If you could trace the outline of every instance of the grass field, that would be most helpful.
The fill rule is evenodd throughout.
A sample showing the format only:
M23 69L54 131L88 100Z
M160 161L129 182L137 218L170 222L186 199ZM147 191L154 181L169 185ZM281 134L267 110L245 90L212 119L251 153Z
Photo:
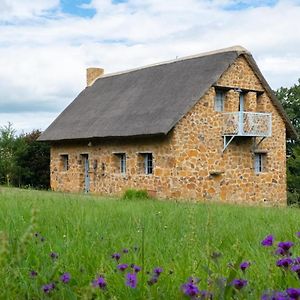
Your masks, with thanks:
M0 229L1 233L0 250L0 299L180 299L185 298L182 288L190 276L200 278L200 282L195 285L201 290L207 290L213 293L215 299L260 299L264 292L268 290L282 291L288 288L300 288L300 282L296 273L284 268L276 266L276 261L282 257L273 255L278 241L294 241L292 249L293 257L300 256L300 238L295 235L300 229L300 210L289 208L264 208L202 203L197 204L135 199L136 200L106 199L88 195L78 195L0 188ZM131 263L142 268L137 274L137 286L133 288L125 284L126 273L135 273L130 267ZM274 247L262 247L261 240L269 234L274 234L276 241ZM239 291L231 283L234 278L247 280L248 284ZM71 279L67 284L62 282L60 276L66 272L70 273ZM250 267L243 272L238 266L244 261L250 261ZM164 269L160 276L153 277L153 270L156 266ZM98 287L93 287L92 282L101 275L107 286L98 281ZM117 269L117 264L130 264L124 272ZM115 253L120 253L121 257L118 262L111 256ZM50 287L45 285L55 283L55 288ZM128 253L123 253L123 249L128 249Z

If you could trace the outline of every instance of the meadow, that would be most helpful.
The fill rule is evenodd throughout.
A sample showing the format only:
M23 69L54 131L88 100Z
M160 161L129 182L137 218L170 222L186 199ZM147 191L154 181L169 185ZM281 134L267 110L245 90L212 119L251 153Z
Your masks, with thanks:
M300 210L295 208L269 208L211 203L185 203L173 201L160 201L152 199L122 199L15 189L0 187L0 299L189 299L293 299L292 292L297 293L300 283L297 271L297 255L300 256L300 219ZM281 298L275 292L284 292ZM267 235L273 235L267 239L261 244ZM293 242L278 245L278 242Z

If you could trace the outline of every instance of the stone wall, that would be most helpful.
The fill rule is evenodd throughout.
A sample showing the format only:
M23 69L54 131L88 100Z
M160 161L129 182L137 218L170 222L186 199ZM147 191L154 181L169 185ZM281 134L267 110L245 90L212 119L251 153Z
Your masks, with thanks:
M51 185L53 190L61 191L80 192L84 191L84 170L82 154L89 154L89 163L90 191L101 194L114 194L118 195L128 188L146 189L152 194L162 198L207 199L222 201L256 203L264 203L285 205L286 199L285 124L266 93L261 94L251 91L245 94L245 110L253 112L272 112L272 136L265 139L256 150L265 153L265 172L255 173L254 166L253 137L235 138L223 153L223 145L222 129L223 123L222 112L215 112L214 107L215 88L211 87L195 106L182 118L171 132L166 137L107 140L99 140L64 143L56 143L51 150ZM263 87L244 58L240 56L236 61L222 76L216 85L263 91ZM231 88L226 94L225 111L230 112L238 111L239 94ZM153 153L154 172L150 175L144 174L142 153L149 152ZM117 153L126 153L126 175L120 174L119 158ZM61 157L64 153L69 155L69 170L64 171Z

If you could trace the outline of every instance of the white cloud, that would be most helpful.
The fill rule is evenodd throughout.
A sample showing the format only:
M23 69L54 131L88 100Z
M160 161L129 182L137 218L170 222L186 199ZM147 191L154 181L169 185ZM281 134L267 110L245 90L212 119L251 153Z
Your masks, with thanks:
M85 85L85 67L96 66L104 67L107 72L122 70L168 59L239 44L244 46L252 52L272 88L293 85L300 76L300 32L297 28L300 15L299 1L280 1L274 6L251 7L246 10L224 10L224 6L233 5L237 1L223 0L206 1L194 0L143 0L130 0L124 3L114 4L108 0L94 0L84 7L95 8L97 13L93 18L81 18L77 16L65 15L60 10L58 0L41 0L37 1L21 0L0 1L0 126L11 120L19 129L46 128L55 114L58 115L65 106L70 103ZM34 111L39 111L39 118L28 119L30 108ZM25 115L20 114L22 110L27 111ZM25 110L24 103L30 107Z
M59 0L0 0L0 20L5 21L10 21L14 18L31 18L35 16L38 16L44 13L48 10L59 7Z

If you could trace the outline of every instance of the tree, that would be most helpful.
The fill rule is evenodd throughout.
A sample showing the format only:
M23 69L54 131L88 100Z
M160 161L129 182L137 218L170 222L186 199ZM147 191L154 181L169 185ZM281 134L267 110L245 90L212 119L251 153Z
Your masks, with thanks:
M37 138L40 136L41 132L37 130L32 131L31 133L23 134L16 136L16 133L10 122L8 125L0 128L0 183L9 185L20 186L29 186L37 188L49 188L50 182L50 172L49 168L50 162L50 149L49 144L37 142Z
M9 124L0 128L0 183L4 183L10 185L15 179L18 167L16 162L18 153L22 153L25 149L25 143L21 140L16 138L15 134L15 130L13 128L11 123L7 123Z
M300 204L300 144L299 140L293 141L287 141L287 152L288 156L287 163L287 174L288 196L288 202L291 204L296 203ZM300 133L300 79L298 79L298 83L289 88L282 87L277 90L276 94L278 98L281 102L293 126L297 129L298 136Z
M30 186L38 188L49 188L50 184L50 172L49 168L50 164L50 146L46 143L37 141L38 137L42 134L39 130L33 130L32 132L24 135L20 136L26 146L26 151L21 151L17 156L17 165L19 168L19 173L20 177L19 180L18 185L26 186Z

